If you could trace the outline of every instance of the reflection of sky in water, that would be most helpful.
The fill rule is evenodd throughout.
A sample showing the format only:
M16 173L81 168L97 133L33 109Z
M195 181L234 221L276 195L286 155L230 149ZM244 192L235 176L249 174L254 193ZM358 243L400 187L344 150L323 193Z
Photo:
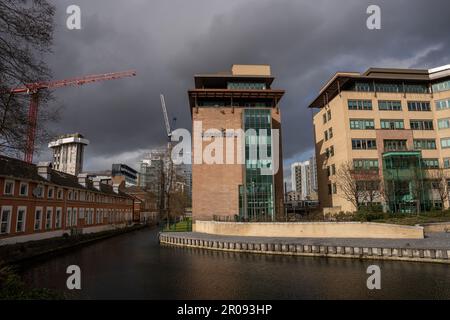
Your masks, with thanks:
M333 259L268 255L244 254L187 248L160 247L156 241L157 231L139 231L95 243L91 245L35 266L24 273L25 279L36 286L64 290L67 277L65 270L68 265L75 264L81 266L82 278L82 290L69 292L73 297L88 298L183 299L357 299L376 298L380 299L421 298L428 299L450 299L450 279L447 265L434 264L344 259ZM382 278L380 291L369 291L366 286L367 275L366 270L371 263L381 266Z

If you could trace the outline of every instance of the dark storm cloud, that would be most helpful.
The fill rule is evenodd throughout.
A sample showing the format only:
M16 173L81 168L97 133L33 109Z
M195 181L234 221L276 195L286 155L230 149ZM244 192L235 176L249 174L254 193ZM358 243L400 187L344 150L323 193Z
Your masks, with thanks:
M447 17L450 7L447 0L417 1L396 0L368 2L359 0L331 1L236 0L232 1L175 0L153 1L77 1L82 11L82 31L70 31L65 28L65 9L73 1L58 1L58 7L54 54L48 58L56 79L86 74L108 72L134 68L138 70L138 77L54 91L58 102L64 106L62 120L54 126L57 133L82 132L92 141L87 151L89 169L108 167L112 161L133 161L144 150L164 143L165 137L159 102L159 92L165 94L170 115L178 118L177 126L190 128L190 114L188 110L186 90L193 86L192 74L228 70L233 63L266 63L272 65L272 70L277 79L273 86L287 90L282 106L284 157L289 160L306 155L313 146L312 136L311 111L306 108L324 83L336 71L362 71L371 66L429 68L448 63L450 21ZM369 4L378 4L382 11L382 30L371 31L366 28L366 9Z

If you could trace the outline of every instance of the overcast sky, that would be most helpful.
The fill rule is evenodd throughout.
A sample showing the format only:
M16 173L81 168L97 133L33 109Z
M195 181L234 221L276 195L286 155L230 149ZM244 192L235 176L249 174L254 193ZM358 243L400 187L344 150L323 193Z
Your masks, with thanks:
M337 71L364 71L370 67L407 67L430 68L450 63L450 18L450 2L446 0L415 1L409 0L370 1L358 0L164 0L57 0L56 25L53 53L47 59L56 80L82 75L137 69L137 77L55 90L56 103L62 106L61 121L52 125L53 131L58 134L80 132L91 141L86 149L85 170L109 169L113 162L122 162L134 166L143 152L165 143L165 132L158 93L164 92L170 118L177 117L177 127L190 128L191 121L186 90L193 87L193 74L229 70L232 64L270 64L276 78L273 87L285 89L286 95L282 101L283 147L286 170L291 162L306 159L313 152L312 112L306 106L317 94L322 84ZM67 30L66 25L66 7L72 4L80 5L82 30ZM366 26L366 10L370 3L381 6L381 30L368 30ZM50 153L45 151L39 156L41 160L50 157Z

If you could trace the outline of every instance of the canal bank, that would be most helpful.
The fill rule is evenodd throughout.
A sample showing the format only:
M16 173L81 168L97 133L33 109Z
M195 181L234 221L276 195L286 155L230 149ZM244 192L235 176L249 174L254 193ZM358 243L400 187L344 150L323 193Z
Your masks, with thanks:
M21 275L26 284L35 288L48 288L68 295L67 299L201 299L222 300L245 299L253 300L266 299L450 299L450 279L448 275L448 265L440 264L380 260L346 259L256 254L167 246L158 244L159 229L154 228L139 230L77 248L64 254L55 256L28 267ZM66 270L68 265L78 265L81 270L81 290L68 290L66 286L67 276ZM374 263L380 267L382 278L382 290L369 290L366 284L368 275L367 268Z
M3 265L13 265L17 267L21 267L27 264L42 260L49 259L54 256L66 253L77 248L89 245L99 241L104 240L123 234L149 227L148 225L139 225L141 224L127 227L94 233L75 235L76 236L60 237L40 240L14 244L0 246L0 267Z
M276 255L288 255L341 258L380 260L391 260L450 264L450 233L432 233L423 239L377 239L351 238L300 238L278 237L230 236L209 234L196 232L165 232L159 234L159 240L161 244L205 249L249 253Z

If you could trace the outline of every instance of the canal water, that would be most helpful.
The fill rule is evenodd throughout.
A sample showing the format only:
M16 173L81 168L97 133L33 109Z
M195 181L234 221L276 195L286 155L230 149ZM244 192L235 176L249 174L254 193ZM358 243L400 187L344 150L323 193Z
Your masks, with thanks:
M157 241L158 229L144 229L101 241L40 263L28 267L22 275L29 285L54 289L67 293L73 298L90 299L450 299L450 265L402 262L306 257L277 256L209 251L200 249L160 246ZM81 269L81 290L66 290L66 268L70 265L78 265ZM366 284L368 276L367 267L373 263L381 267L381 290L368 290Z

